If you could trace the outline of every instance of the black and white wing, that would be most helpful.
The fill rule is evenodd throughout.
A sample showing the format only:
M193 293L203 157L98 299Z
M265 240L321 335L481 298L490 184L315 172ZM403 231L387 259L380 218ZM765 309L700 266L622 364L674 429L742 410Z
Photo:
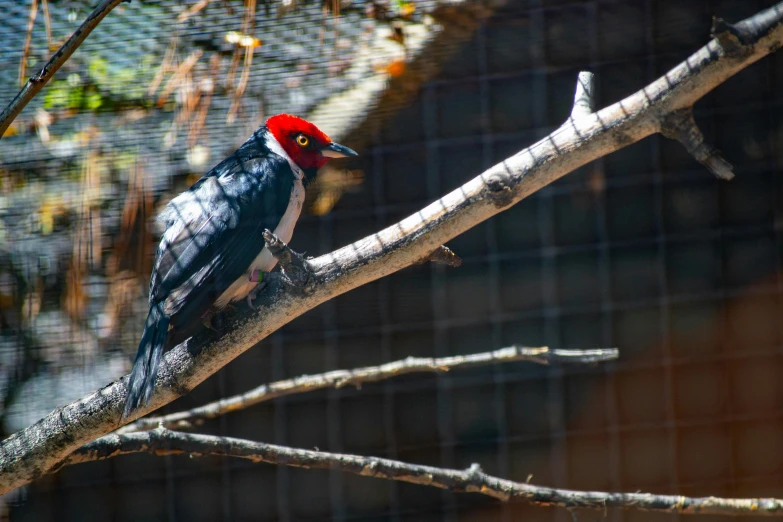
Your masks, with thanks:
M252 261L264 247L262 233L265 228L274 229L287 206L294 177L286 161L275 155L263 155L241 154L241 150L219 165L187 191L176 198L169 204L161 217L165 220L166 226L156 257L150 287L150 304L161 303L166 314L172 317L172 324L176 329L178 325L198 324L201 317L224 291L245 272Z

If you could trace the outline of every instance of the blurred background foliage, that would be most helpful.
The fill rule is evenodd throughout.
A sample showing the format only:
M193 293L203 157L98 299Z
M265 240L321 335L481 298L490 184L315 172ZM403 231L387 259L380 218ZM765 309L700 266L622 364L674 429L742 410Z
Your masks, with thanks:
M383 82L404 72L407 49L403 29L431 27L434 2L272 1L201 0L193 3L165 1L123 3L110 15L7 131L0 150L0 313L2 317L0 395L0 428L6 435L30 423L67 397L71 400L128 371L156 238L151 218L170 198L235 149L268 116L282 111L306 115L321 102L330 108L330 98L373 77ZM47 59L90 12L90 4L66 0L4 1L0 2L0 14L5 22L0 30L0 100L10 100L23 81ZM362 185L362 170L329 169L310 190L308 211L316 216L328 213L346 191L356 191ZM333 106L317 122L327 128L342 115ZM363 102L357 116L363 119L372 102Z

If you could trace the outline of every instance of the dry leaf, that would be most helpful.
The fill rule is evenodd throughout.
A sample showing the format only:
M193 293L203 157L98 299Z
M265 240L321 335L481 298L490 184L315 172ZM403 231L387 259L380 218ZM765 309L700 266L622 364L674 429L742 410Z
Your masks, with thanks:
M250 35L244 34L237 31L231 31L225 34L225 40L229 43L235 44L240 47L251 48L258 47L262 45L262 41L259 39Z
M405 61L401 59L397 59L399 60L394 60L386 64L380 64L375 67L376 72L384 73L388 74L392 77L397 77L403 74L405 70Z

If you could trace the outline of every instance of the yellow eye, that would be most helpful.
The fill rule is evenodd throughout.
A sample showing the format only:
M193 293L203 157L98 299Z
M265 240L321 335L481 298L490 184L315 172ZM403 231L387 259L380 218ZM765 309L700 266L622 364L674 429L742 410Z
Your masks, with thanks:
M309 144L309 140L307 136L301 134L297 136L296 141L299 146L303 147L307 147Z

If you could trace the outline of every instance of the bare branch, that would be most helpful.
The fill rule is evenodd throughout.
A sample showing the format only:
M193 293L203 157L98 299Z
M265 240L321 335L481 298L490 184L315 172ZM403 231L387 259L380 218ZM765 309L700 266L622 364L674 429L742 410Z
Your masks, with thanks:
M32 0L28 19L28 23L24 46L21 61L20 59L19 80L19 85L23 85L25 81L27 63L29 59L30 47L31 49L32 34L38 10L38 0Z
M203 54L203 50L196 49L183 61L181 62L167 82L158 98L155 106L163 108L168 98L183 81L199 60ZM160 70L164 71L163 64Z
M731 180L734 176L732 165L724 159L718 150L706 144L704 136L698 127L693 117L692 109L689 107L672 113L665 118L661 127L661 132L665 137L679 141L693 157L719 178L725 180Z
M587 364L613 360L620 356L617 349L564 350L545 347L524 347L515 345L493 351L460 356L433 358L412 357L380 365L348 370L337 370L320 374L303 376L262 385L242 394L227 398L185 411L140 419L119 429L114 433L121 434L151 429L161 426L172 429L191 429L206 420L280 397L328 388L339 388L350 385L360 387L365 383L375 382L411 373L426 372L439 373L497 363L527 361L545 365L562 363Z
M200 0L192 5L187 9L180 13L177 18L177 22L183 22L206 7L212 0Z
M42 0L41 3L43 9L45 29L47 41L47 51L50 52L54 51L53 46L51 30L51 21L48 4L48 0Z
M568 509L588 509L604 511L608 508L658 512L673 514L706 515L782 516L783 512L783 500L774 498L751 498L737 499L710 497L693 498L676 495L658 495L646 493L617 493L560 489L517 482L488 475L475 463L465 471L412 464L389 459L298 449L233 438L175 432L162 427L151 431L120 435L110 435L88 444L71 454L61 465L69 465L111 458L121 455L143 452L158 455L185 454L192 456L223 456L240 458L258 462L311 469L333 469L362 476L399 481L449 490L456 492L479 493L503 501L518 500L537 506L556 506Z
M579 73L575 93L574 102L571 114L571 118L578 118L592 114L594 110L594 74L591 72L583 71Z
M32 76L16 96L0 115L0 139L9 126L22 110L46 84L60 67L68 60L73 53L107 14L124 0L103 0L65 43L50 59L39 72Z
M272 278L256 302L257 310L238 309L227 317L227 327L221 336L202 332L168 352L160 370L150 403L136 412L141 417L184 394L236 357L306 311L345 292L409 266L458 235L510 207L534 192L585 164L660 131L667 115L691 106L707 93L735 74L783 45L783 7L781 3L735 25L746 35L744 42L739 42L740 52L728 53L716 38L656 81L619 102L587 116L570 119L553 133L493 167L395 225L333 252L307 261L312 270L312 292L295 291L281 278ZM121 426L123 407L127 392L127 376L81 399L57 409L41 420L0 443L0 495L36 478L84 444Z

